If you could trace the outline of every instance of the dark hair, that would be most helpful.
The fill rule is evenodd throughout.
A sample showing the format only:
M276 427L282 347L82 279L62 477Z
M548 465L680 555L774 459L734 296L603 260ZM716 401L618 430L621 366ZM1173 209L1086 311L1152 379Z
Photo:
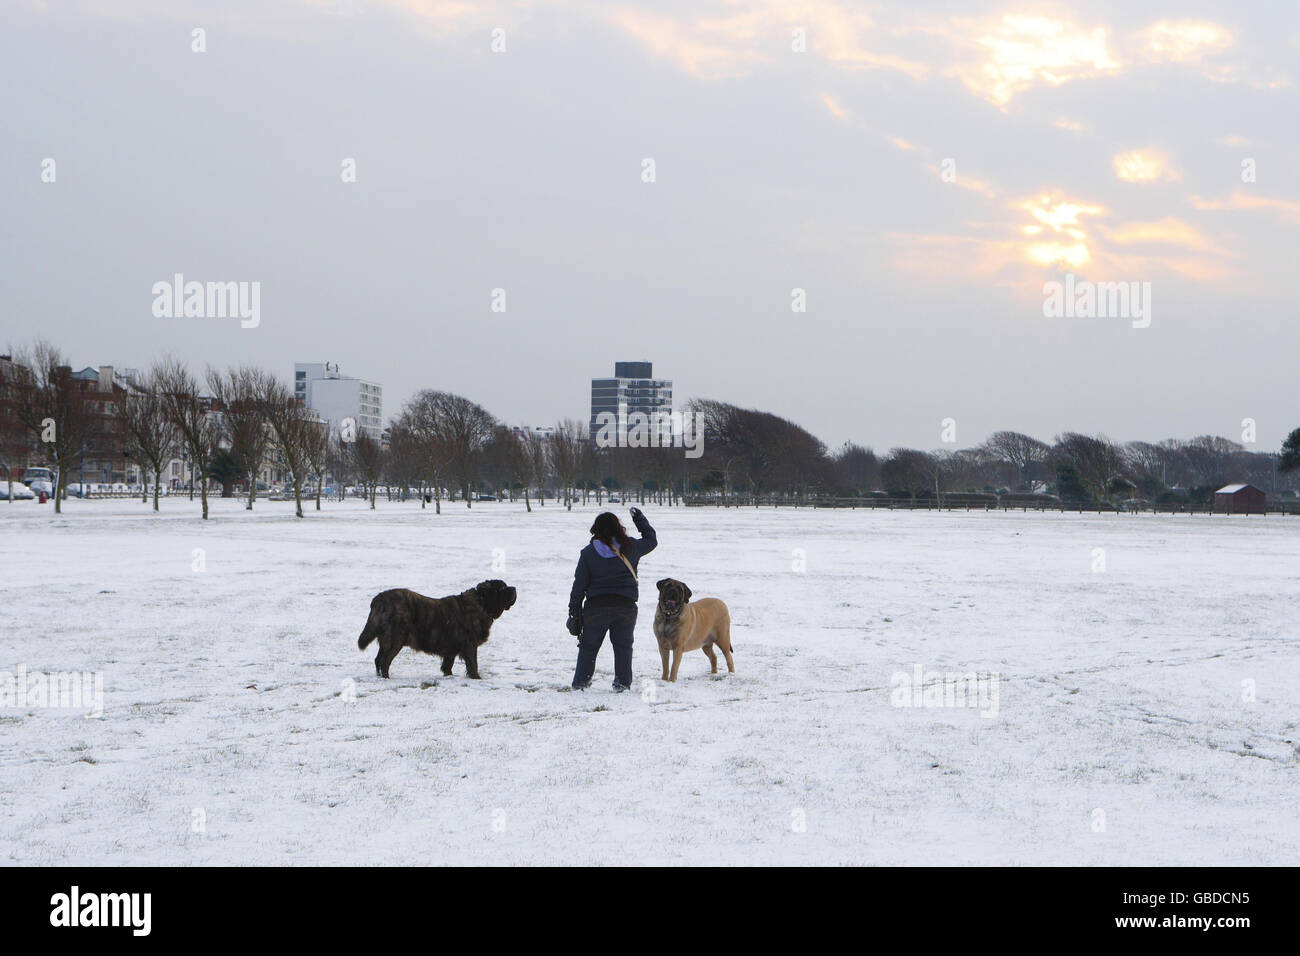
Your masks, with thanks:
M629 538L618 516L611 512L603 512L597 516L589 532L594 539L600 539L607 547L615 548L614 540L617 540L617 549L621 551L625 550L629 544Z

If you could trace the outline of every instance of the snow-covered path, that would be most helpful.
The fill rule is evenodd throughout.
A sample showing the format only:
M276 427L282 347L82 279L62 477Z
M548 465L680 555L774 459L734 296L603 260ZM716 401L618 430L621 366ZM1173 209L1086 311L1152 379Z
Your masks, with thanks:
M1286 518L646 508L662 543L643 563L635 694L610 693L611 653L603 649L592 691L567 695L575 644L562 628L573 562L595 510L492 503L422 511L417 504L332 504L298 522L287 503L262 502L250 517L237 501L217 501L207 524L187 499L171 499L157 517L135 501L71 501L63 518L32 502L0 503L6 573L0 581L0 672L103 671L103 717L29 707L0 708L0 860L11 864L466 863L1294 864L1300 857L1300 585L1300 520ZM441 677L436 659L403 650L384 682L355 643L374 592L398 585L441 596L502 576L520 592L480 653L484 681ZM731 605L737 674L711 679L703 653L687 656L677 685L661 685L651 624L657 579L667 575ZM893 707L891 677L920 665L925 671L999 674L996 718L973 709Z

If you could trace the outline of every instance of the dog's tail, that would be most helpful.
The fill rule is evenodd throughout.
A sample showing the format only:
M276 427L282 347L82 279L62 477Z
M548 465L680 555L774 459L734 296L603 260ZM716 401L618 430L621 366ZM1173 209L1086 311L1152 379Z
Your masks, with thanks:
M358 648L364 650L376 637L379 630L375 623L375 617L373 609L358 639Z

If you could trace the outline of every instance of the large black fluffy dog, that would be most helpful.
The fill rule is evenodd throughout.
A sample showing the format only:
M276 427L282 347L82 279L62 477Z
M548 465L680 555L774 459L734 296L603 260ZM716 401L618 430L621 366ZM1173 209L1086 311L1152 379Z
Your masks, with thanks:
M478 679L477 648L487 641L491 624L516 602L516 589L494 578L461 593L441 598L431 598L407 589L390 589L375 596L372 601L368 620L358 640L358 646L364 650L372 640L378 640L379 648L375 663L377 674L388 679L390 663L406 645L416 650L442 657L442 673L450 676L455 657L463 658L469 678Z

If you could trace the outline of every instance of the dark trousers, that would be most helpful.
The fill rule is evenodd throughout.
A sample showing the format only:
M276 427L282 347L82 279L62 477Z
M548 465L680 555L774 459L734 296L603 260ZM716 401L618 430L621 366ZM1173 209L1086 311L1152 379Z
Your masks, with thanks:
M608 632L614 655L616 682L630 688L632 683L632 661L634 630L637 614L636 604L584 608L584 626L580 636L577 663L573 680L573 687L584 687L591 683L598 653Z

